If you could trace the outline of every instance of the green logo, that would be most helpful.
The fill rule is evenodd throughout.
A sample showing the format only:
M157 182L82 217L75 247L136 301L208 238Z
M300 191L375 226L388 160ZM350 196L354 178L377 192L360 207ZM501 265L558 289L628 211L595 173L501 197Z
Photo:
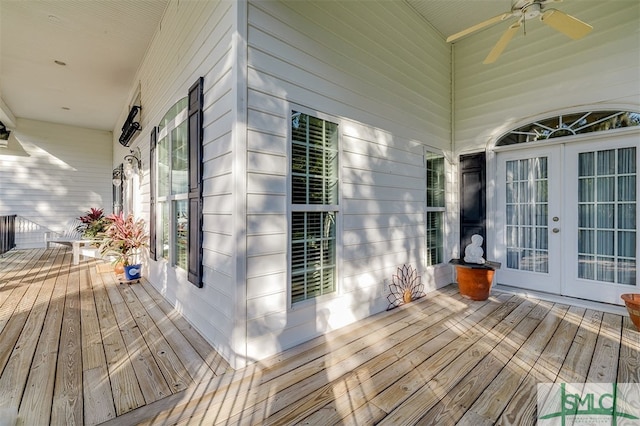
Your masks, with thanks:
M638 403L640 399L640 384L617 384L593 383L581 384L577 383L569 384L564 383L558 384L547 383L538 385L538 420L556 420L551 423L540 422L540 424L558 424L558 419L562 426L566 424L569 418L574 425L601 423L605 421L610 424L616 426L619 420L640 420L638 409Z

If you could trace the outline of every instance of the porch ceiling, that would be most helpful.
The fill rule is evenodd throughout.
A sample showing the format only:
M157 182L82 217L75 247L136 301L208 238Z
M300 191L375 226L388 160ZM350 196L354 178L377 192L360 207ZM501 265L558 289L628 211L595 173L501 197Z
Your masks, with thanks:
M16 117L104 130L113 130L124 105L128 102L135 74L165 10L168 0L64 0L0 0L0 120L12 128ZM511 0L403 0L445 37L510 8ZM55 61L62 61L67 65L58 65Z
M51 0L0 0L0 101L0 120L13 127L12 118L18 117L104 130L112 130L124 105L128 102L133 79L167 5L168 0L71 0L67 1ZM65 62L61 65L55 61Z

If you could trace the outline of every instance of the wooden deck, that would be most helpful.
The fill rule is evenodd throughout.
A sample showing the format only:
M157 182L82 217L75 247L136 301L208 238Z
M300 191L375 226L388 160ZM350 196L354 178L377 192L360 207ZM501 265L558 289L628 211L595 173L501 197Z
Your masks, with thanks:
M228 370L228 365L211 347L148 283L120 286L108 264L93 259L72 266L72 252L64 248L12 251L0 259L0 407L8 411L18 407L18 425L96 425L171 395L183 393L196 383L210 380Z
M147 283L126 287L113 282L112 274L95 274L95 262L83 262L77 267L71 266L70 253L45 250L20 252L0 261L0 367L0 406L20 404L20 423L41 424L97 423L107 419L106 425L164 424L321 424L430 424L447 425L536 424L536 384L546 382L640 382L640 336L627 317L497 292L486 302L473 302L460 297L455 286L449 286L411 304L366 319L239 370L219 374L226 366ZM189 341L191 350L180 347Z

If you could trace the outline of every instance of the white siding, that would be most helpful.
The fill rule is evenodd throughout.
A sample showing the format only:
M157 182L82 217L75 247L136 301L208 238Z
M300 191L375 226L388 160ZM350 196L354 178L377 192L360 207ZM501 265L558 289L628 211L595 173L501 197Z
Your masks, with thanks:
M171 1L139 71L138 78L142 104L142 131L138 133L131 146L140 146L143 152L144 175L141 186L137 190L141 202L136 209L148 220L149 209L149 133L174 103L187 95L188 89L200 76L204 76L204 147L203 193L205 198L203 206L204 248L204 287L200 289L188 282L185 271L168 266L165 261L151 262L149 269L149 279L165 296L233 365L238 366L235 356L244 354L243 326L240 321L240 333L234 331L237 316L245 316L243 311L237 312L235 240L236 235L233 217L234 201L234 124L237 120L234 76L237 53L234 46L234 34L238 14L236 1ZM114 163L119 163L128 150L117 143L119 132L114 135L116 151ZM129 110L126 106L120 115L123 122ZM138 88L132 88L132 97Z
M87 129L38 121L18 119L16 129L12 131L8 147L0 150L0 215L18 214L16 242L18 248L44 247L44 231L65 232L73 220L92 208L103 208L107 213L111 212L112 132Z
M637 110L640 106L640 3L635 0L577 1L563 3L559 9L593 25L593 31L581 40L574 41L537 21L528 24L526 37L520 32L512 41L497 62L491 65L483 65L482 61L507 25L499 25L460 42L455 47L455 148L457 152L481 150L494 143L495 139L514 127L547 116L563 111L615 108Z
M258 2L249 3L248 51L247 224L247 353L250 358L260 359L332 329L340 327L386 308L385 285L400 266L408 262L419 270L428 289L450 282L450 269L425 267L425 172L423 162L423 145L446 151L450 149L449 46L403 2ZM289 111L297 105L332 116L341 125L341 193L339 233L339 281L337 295L288 306L288 295L288 147Z

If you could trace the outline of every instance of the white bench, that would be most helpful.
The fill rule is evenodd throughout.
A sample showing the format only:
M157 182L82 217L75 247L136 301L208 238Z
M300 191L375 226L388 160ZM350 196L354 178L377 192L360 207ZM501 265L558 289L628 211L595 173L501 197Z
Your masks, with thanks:
M80 255L91 257L98 257L98 249L86 248L96 241L84 239L77 228L82 223L76 219L69 224L64 232L60 233L51 231L45 233L44 237L47 250L49 247L50 249L52 243L65 245L72 247L73 259L73 264L78 266L80 259Z

